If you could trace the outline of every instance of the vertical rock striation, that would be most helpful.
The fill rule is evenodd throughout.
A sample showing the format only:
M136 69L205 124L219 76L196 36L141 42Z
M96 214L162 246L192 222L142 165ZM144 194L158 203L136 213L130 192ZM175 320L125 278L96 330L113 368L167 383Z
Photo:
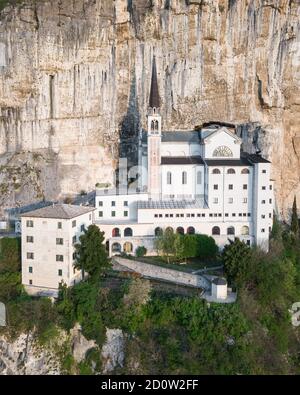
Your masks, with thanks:
M252 146L252 140L273 162L273 176L276 181L276 196L278 212L286 216L295 192L300 197L300 133L299 129L300 81L300 2L296 0L69 0L38 1L25 0L17 7L8 6L1 12L0 23L0 161L7 174L21 154L26 164L40 171L39 194L50 200L69 192L76 193L82 189L91 190L97 182L110 182L119 152L129 152L134 157L137 131L145 124L153 52L156 58L164 124L164 130L191 128L204 122L215 120L235 123L245 139L245 144ZM3 201L17 200L21 204L28 200L28 194L22 194L24 175L16 197L11 188L2 187L7 181L1 171L0 187ZM38 163L33 163L32 152L42 155ZM40 199L37 193L31 198Z

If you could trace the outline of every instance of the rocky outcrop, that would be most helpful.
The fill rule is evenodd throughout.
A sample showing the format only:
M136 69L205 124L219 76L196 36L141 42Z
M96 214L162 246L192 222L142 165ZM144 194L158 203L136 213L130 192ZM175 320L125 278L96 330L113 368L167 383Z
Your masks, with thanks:
M264 154L273 161L273 174L278 212L286 214L295 193L300 197L300 140L299 129L300 45L299 0L72 0L35 1L26 0L16 7L7 6L0 14L0 165L8 169L3 173L0 186L4 202L16 201L20 204L43 197L49 199L93 188L97 182L111 182L119 150L135 160L136 138L139 128L145 125L153 51L156 56L164 129L190 128L208 121L217 120L241 125L247 145L253 138ZM32 171L40 170L30 195L26 187L26 178L23 185L12 185L8 175L16 168L19 154ZM33 163L32 153L41 154L40 163ZM17 181L24 173L20 172L15 175Z
M37 374L41 375L46 374L53 375L57 375L61 373L60 364L56 354L48 349L39 347L38 348L32 332L28 334L21 334L15 341L9 341L6 337L2 336L0 338L0 375L33 375Z
M93 348L97 348L97 345L95 341L91 340L90 341L85 338L82 334L81 330L81 326L77 323L74 328L71 331L72 345L71 343L72 350L72 354L76 362L79 363L84 360L88 351Z
M103 375L113 371L116 367L123 367L124 359L124 354L125 338L122 330L118 329L107 329L106 334L106 341L102 349L101 353L103 368L102 367Z

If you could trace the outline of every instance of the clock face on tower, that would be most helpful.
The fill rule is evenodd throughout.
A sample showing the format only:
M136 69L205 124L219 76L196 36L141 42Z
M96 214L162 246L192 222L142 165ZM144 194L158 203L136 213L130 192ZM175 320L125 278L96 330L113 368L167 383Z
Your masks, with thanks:
M233 155L233 154L230 148L226 146L219 146L214 150L213 155L215 157L232 157Z

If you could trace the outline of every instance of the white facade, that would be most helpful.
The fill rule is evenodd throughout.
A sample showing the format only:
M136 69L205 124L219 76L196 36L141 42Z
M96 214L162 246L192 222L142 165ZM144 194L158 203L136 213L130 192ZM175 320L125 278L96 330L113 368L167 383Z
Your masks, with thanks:
M273 220L273 183L270 179L271 163L258 155L252 155L241 152L241 141L233 132L222 126L198 131L184 132L160 132L154 137L160 141L161 147L157 147L157 143L147 148L147 141L152 139L151 132L147 140L140 143L140 172L144 185L138 184L142 194L133 191L97 190L96 197L96 223L105 234L110 255L122 252L134 253L137 247L143 245L147 248L149 254L156 254L153 248L156 231L160 228L172 227L173 230L183 233L199 233L213 236L220 249L231 239L238 237L249 245L256 244L268 250L268 242ZM157 165L157 156L161 165L155 169L155 182L145 185L148 175L153 174L152 167ZM147 167L143 166L146 155ZM149 158L156 157L154 162Z
M81 280L81 272L74 268L74 244L79 242L79 237L88 226L92 224L94 220L94 208L77 206L61 205L53 205L27 213L22 215L22 283L29 294L40 295L47 295L56 296L60 283L64 282L68 287Z

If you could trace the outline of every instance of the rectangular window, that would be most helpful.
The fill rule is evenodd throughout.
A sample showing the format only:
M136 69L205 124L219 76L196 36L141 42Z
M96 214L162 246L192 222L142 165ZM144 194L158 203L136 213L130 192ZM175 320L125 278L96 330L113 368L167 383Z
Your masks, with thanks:
M228 201L229 204L232 204L233 202L233 198L229 198Z
M225 217L228 217L230 215L227 213L225 213Z
M271 186L270 184L269 189L272 190L272 185Z
M191 217L195 217L195 214L191 214Z
M261 232L264 233L265 231L264 227L263 229L262 227Z
M251 213L247 213L247 216L250 217L251 217Z
M243 184L243 189L246 190L247 190L247 184Z
M29 267L29 273L33 274L31 273L33 273L33 268L31 267Z
M229 190L233 190L233 184L229 184L228 188L229 186Z
M242 213L239 213L239 217L242 217Z
M157 218L158 218L158 214L155 214L154 217Z
M82 233L85 229L85 226L86 225L82 224L80 229Z
M92 219L92 215L90 213L89 218L90 222Z
M205 217L205 213L204 214L203 212L202 217Z
M247 203L247 198L243 198L243 203Z
M33 284L32 280L29 280L29 285L32 285Z
M99 207L102 207L103 205L103 201L99 201Z
M217 217L219 215L216 213L214 213L214 217Z
M99 211L99 214L98 212L99 217L103 217L103 211Z
M272 204L272 199L269 199L269 203Z
M57 224L57 228L60 229L62 229L62 222L58 222Z
M218 202L218 198L214 198L213 201L214 204L217 204Z
M128 201L124 201L124 206L128 207L126 206L128 206Z
M162 214L159 214L159 218L162 218Z
M60 268L58 271L58 276L62 276L62 270Z
M264 204L265 204L265 200L262 200L261 203Z
M56 238L56 245L63 245L63 238Z
M218 190L218 184L214 184L214 190Z
M115 217L116 216L116 212L114 211L112 211L111 214L112 217Z
M170 214L170 217L173 218L173 214Z
M26 227L33 227L34 225L32 220L27 220L26 223Z
M236 215L236 213L232 213L232 217L235 217Z
M209 217L212 217L214 215L211 213L210 212Z
M124 211L124 217L128 217L128 211Z
M182 173L182 184L185 184L183 185L187 184L187 174L184 170Z
M264 186L262 186L262 190L266 190L266 187Z
M73 221L72 222L72 228L76 227L76 220L75 220Z
M30 252L27 252L27 259L33 260L34 258L34 253Z
M272 218L272 213L269 213L269 218Z
M180 217L184 217L184 214L180 214Z
M265 168L263 171L262 169L262 173L265 174L266 172Z
M114 206L116 205L116 202L115 201L111 201L111 206L115 207Z
M76 235L75 234L72 238L72 244L75 244L77 241Z
M222 217L222 214L220 213L219 212L218 217Z
M190 214L186 214L186 217L190 217Z
M33 236L27 236L26 239L27 243L33 243L34 241L34 240Z
M243 217L246 217L247 215L247 213L243 213Z
M265 219L265 215L261 215L261 218L264 219Z
M176 214L177 219L179 217L181 216L178 214Z
M64 258L63 260L63 255L56 255L56 261L59 262L63 262Z

